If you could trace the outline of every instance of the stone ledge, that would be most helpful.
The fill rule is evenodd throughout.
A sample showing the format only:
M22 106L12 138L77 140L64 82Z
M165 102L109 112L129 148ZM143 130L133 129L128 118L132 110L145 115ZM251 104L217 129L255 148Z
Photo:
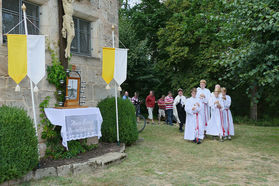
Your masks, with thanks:
M63 176L78 175L85 172L93 172L99 169L107 167L109 165L120 162L125 159L127 155L124 151L125 150L121 149L122 152L113 152L107 153L99 157L89 159L85 162L79 163L73 163L68 165L64 165L57 167L50 167L31 171L22 178L20 179L14 180L10 180L1 184L0 185L0 186L13 185L17 185L21 183L33 180L37 180L45 177L54 176Z
M71 164L69 165L64 165L57 167L57 176L69 176L73 174L73 165Z
M122 160L126 157L126 153L116 152L112 152L108 153L102 156L94 158L89 159L89 163L90 162L97 165L98 166L104 167L109 165L120 160Z
M46 177L53 176L57 176L57 169L53 167L47 167L49 168L38 169L35 171L34 172L34 177L32 177L36 180ZM32 178L30 175L29 179Z

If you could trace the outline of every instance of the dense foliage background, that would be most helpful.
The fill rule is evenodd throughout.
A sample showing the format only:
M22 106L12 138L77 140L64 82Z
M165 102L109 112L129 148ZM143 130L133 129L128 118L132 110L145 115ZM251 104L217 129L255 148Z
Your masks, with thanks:
M122 1L119 30L122 47L129 48L128 61L128 78L123 87L124 90L129 90L130 96L137 90L143 100L150 90L155 90L156 99L170 90L174 92L180 87L184 89L187 96L191 88L199 86L199 79L207 79L208 87L213 92L214 85L218 83L227 88L233 102L232 109L235 116L245 116L255 120L273 118L279 115L279 110L275 108L279 102L279 92L276 88L279 82L279 2L275 0L236 0L232 1L220 0L168 0L164 1L154 0L143 0L138 5L130 7L127 1Z

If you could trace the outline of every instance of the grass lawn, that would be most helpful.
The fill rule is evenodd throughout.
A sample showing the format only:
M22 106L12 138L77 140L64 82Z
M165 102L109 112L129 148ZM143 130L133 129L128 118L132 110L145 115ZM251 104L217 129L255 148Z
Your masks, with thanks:
M52 177L24 184L27 185L197 185L201 184L206 185L241 185L245 184L258 185L279 185L279 127L259 127L243 125L235 125L235 131L236 135L232 141L219 142L211 139L206 139L202 144L198 145L188 142L183 139L184 134L178 132L178 128L162 125L148 125L140 136L144 141L125 149L128 156L121 164L113 165L103 170L83 175L68 177Z

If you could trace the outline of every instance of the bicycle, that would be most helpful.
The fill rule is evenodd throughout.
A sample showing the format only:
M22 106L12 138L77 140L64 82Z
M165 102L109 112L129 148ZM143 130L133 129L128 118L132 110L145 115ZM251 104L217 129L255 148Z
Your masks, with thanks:
M146 120L144 116L139 113L138 112L138 116L136 117L139 117L139 121L138 122L138 118L136 118L137 128L139 133L143 131L146 126ZM140 107L140 104L136 105L135 104L136 110L137 113L138 107Z

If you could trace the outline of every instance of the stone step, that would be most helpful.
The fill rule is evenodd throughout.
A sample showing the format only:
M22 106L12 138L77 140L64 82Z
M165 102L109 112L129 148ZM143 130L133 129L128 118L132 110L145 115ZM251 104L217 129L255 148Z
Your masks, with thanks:
M108 153L102 156L94 158L89 159L89 162L96 163L98 165L102 165L100 166L104 167L117 161L119 161L125 158L126 156L126 154L125 153L115 152L112 152Z

